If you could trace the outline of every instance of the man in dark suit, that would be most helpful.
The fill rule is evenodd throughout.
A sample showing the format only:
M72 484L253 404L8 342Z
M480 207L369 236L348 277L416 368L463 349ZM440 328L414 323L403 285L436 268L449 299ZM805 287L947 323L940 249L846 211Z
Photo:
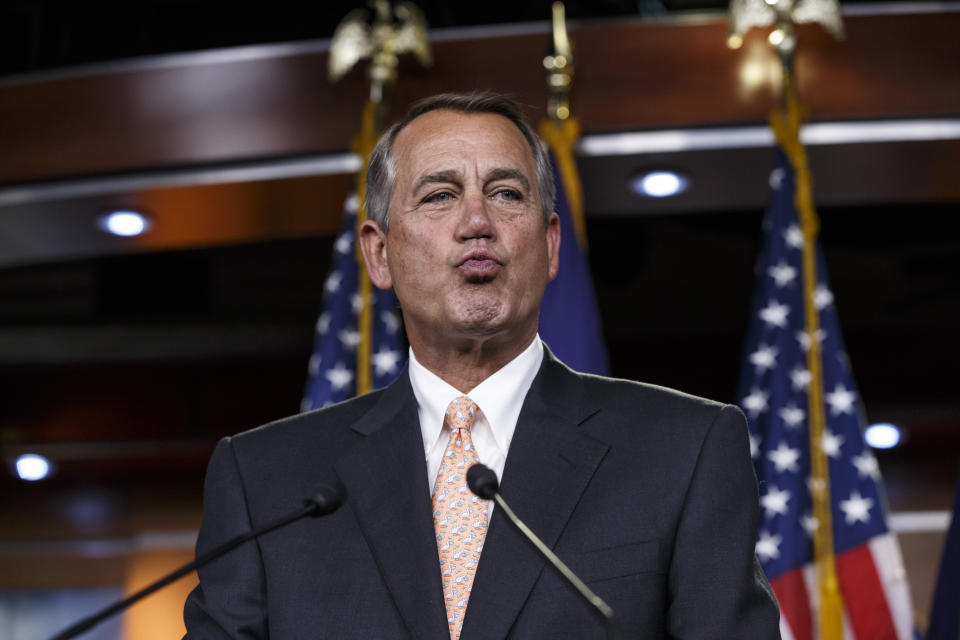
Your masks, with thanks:
M738 409L649 385L576 374L557 361L537 337L538 309L545 285L556 275L560 225L553 211L552 175L546 153L515 104L495 94L443 95L422 101L383 136L370 161L367 195L368 214L359 238L372 283L397 292L411 349L409 367L391 387L323 410L297 416L221 441L208 468L199 552L290 511L320 483L336 477L346 486L347 504L326 518L300 521L247 544L200 571L200 585L187 600L185 618L189 638L464 638L602 638L605 633L590 609L501 514L466 492L462 473L477 458L496 471L504 497L553 550L615 610L618 624L627 638L778 639L777 605L754 556L757 502L745 421Z

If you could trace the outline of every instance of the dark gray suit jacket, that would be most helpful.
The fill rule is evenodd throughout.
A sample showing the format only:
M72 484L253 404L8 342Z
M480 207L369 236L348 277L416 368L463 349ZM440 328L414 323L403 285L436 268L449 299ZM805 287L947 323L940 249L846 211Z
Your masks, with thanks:
M744 419L740 410L654 386L577 374L547 353L521 410L502 478L501 492L520 517L613 608L626 638L748 640L779 639L777 604L754 556L757 496ZM200 584L184 606L187 637L196 640L236 638L441 639L448 637L418 411L406 371L389 388L319 411L299 415L221 441L212 457L206 477L204 515L197 548L199 553L294 509L324 481L338 476L348 491L345 506L330 516L298 522L245 545L200 571ZM492 517L465 618L462 639L604 638L603 625L497 510Z

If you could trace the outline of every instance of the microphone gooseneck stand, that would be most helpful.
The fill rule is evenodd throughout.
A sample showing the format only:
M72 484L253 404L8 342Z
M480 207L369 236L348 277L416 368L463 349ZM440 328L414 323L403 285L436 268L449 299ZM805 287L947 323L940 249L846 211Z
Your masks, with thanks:
M468 469L466 476L468 486L472 492L482 499L489 500L493 499L507 517L550 563L574 588L578 593L593 609L599 613L610 640L620 640L622 636L615 622L613 609L587 586L523 521L519 519L500 494L497 477L493 471L480 462Z
M345 490L339 482L332 482L321 486L315 494L304 501L304 505L300 508L247 533L235 537L223 544L201 555L191 562L165 576L137 592L76 623L51 638L51 640L68 640L90 629L104 620L124 610L136 602L180 578L218 558L244 543L254 538L289 524L305 517L317 517L334 513L342 504L345 497Z

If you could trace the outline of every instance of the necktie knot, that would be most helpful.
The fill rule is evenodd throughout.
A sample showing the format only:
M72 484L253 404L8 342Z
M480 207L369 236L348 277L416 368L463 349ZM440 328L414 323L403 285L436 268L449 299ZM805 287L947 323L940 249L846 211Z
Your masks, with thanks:
M459 396L450 402L445 413L445 421L453 432L464 430L469 431L473 425L479 408L468 396Z

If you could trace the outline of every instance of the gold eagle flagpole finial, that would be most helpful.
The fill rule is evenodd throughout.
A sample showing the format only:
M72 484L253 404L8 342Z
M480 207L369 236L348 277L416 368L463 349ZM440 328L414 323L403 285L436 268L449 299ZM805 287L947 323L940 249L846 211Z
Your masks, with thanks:
M778 52L785 67L788 71L792 70L792 59L797 43L795 25L799 23L818 23L838 40L844 38L844 30L837 0L731 0L729 7L729 32L727 44L732 50L742 47L744 35L752 28L776 25L768 36L768 40Z
M371 12L365 9L356 9L347 14L335 30L331 45L329 60L329 78L334 82L340 79L361 60L369 58L368 76L370 81L370 101L379 104L385 99L384 89L396 81L399 56L411 51L426 68L432 65L432 54L429 42L427 22L421 12L412 2L399 2L393 10L388 0L371 0L370 5L374 9L371 21Z

